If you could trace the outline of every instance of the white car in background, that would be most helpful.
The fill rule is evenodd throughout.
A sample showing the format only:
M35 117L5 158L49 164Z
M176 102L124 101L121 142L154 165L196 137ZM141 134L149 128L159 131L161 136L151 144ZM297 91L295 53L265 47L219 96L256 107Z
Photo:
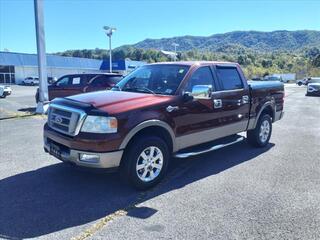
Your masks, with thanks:
M307 85L307 83L308 79L306 78L298 80L297 79L296 83L298 86Z
M7 96L11 95L12 91L12 89L8 86L6 86L0 85L0 98L5 98Z
M310 95L316 96L320 96L320 78L312 78L312 79L308 81L307 90L306 96L312 96Z
M25 78L22 82L23 85L30 85L34 86L35 85L39 85L39 78L37 77L29 77Z

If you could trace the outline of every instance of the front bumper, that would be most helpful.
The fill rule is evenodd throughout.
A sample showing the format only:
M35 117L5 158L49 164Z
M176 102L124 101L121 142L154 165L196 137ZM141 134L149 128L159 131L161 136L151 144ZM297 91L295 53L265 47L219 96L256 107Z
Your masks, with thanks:
M320 96L320 90L314 90L310 91L308 88L306 95L309 95Z
M102 168L107 169L112 168L116 168L120 166L120 162L123 154L123 150L119 150L110 152L92 152L82 151L74 149L71 149L67 147L57 143L46 137L44 137L44 151L64 162L69 162L79 166L94 168ZM97 156L93 159L80 159L82 155L93 156ZM59 151L54 150L53 146L58 147Z

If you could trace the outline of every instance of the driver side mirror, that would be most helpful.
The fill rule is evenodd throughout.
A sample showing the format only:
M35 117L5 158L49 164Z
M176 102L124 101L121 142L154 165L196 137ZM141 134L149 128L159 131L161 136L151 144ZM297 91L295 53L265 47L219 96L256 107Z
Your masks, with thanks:
M193 85L192 91L190 95L194 97L196 99L210 99L212 94L212 86L210 85L195 85L194 87Z

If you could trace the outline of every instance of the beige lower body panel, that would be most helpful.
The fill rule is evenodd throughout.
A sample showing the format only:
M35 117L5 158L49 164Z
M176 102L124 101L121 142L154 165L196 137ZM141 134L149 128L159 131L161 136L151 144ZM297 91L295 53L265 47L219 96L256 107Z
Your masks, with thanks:
M72 149L70 149L70 152L61 154L61 158L58 159L65 162L66 162L74 163L76 165L85 167L96 168L115 168L120 166L121 159L123 154L123 150L120 150L111 152L101 153L93 152L89 152ZM83 161L81 161L79 157L81 155L79 154L95 155L99 157L99 160L95 162ZM46 138L45 141L44 147L49 154L50 152L50 147L47 143Z
M217 139L235 134L245 131L246 131L247 127L248 121L241 121L236 123L230 124L212 129L199 132L186 135L182 136L176 138L176 143L178 150L182 149L199 144L212 141Z
M248 129L249 130L251 130L255 128L257 123L257 118L252 118L249 120ZM283 118L284 114L284 111L276 111L274 117L273 122L275 122Z

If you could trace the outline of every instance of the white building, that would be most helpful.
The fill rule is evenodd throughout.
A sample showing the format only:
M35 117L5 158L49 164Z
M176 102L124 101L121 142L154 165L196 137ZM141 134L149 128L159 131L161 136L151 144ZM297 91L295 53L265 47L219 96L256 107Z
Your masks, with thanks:
M13 84L20 84L26 77L38 77L38 63L36 54L15 53L9 52L0 52L0 83ZM58 78L67 74L89 73L104 72L108 72L109 66L109 61L74 57L66 57L47 54L47 71L48 77L53 77ZM135 68L145 64L144 62L123 60L112 62L113 67L113 71L125 74Z

